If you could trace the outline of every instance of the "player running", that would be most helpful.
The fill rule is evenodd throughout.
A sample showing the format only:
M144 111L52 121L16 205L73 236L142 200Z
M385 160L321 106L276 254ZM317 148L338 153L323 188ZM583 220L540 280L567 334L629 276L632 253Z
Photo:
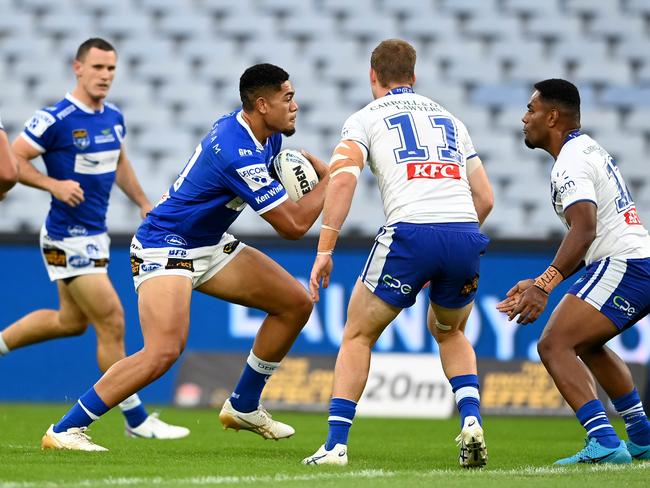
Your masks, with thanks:
M139 206L142 218L151 207L139 184L124 148L125 127L122 113L113 105L104 101L113 81L116 65L116 53L112 45L103 39L92 38L79 45L73 66L77 81L75 89L55 105L37 111L13 144L13 150L20 166L20 183L52 193L51 208L40 234L40 247L50 280L57 282L60 310L38 310L27 315L0 332L0 356L18 348L56 338L83 334L91 322L94 326L97 338L97 355L99 368L104 372L125 356L124 335L124 315L122 306L107 274L110 241L106 227L106 215L110 192L114 182ZM162 439L180 438L190 434L188 429L167 424L159 419L156 414L149 415L135 391L119 405L126 419L126 432L129 436ZM42 155L48 175L41 174L29 161Z
M282 136L294 134L298 107L289 75L280 67L262 63L246 70L239 81L243 109L221 117L200 143L175 182L138 229L131 245L131 261L145 346L136 353L116 363L78 402L59 422L48 430L43 440L44 445L66 443L78 450L107 450L76 434L117 404L167 371L183 351L189 330L192 289L230 302L262 310L268 314L260 327L241 377L230 398L225 401L219 417L225 428L251 430L266 439L289 438L295 432L292 427L272 419L259 402L264 385L277 368L310 316L313 305L305 288L284 269L264 254L236 239L226 231L247 205L269 222L280 235L289 239L298 239L310 228L322 210L328 173L327 166L315 157L307 155L321 179L314 189L297 202L291 201L282 185L269 174L269 167L281 148ZM222 326L218 316L212 327Z
M556 213L569 228L552 263L540 277L519 281L507 294L507 298L498 304L496 308L521 324L533 323L545 308L550 294L557 285L586 264L586 273L574 283L554 311L538 343L539 356L562 394L587 432L586 446L575 455L558 460L555 464L598 463L631 463L631 458L650 459L650 426L628 367L605 343L650 313L650 237L638 217L634 203L615 161L595 140L580 131L580 98L577 87L562 79L548 79L536 84L523 120L526 147L545 149L555 160L551 175L551 196ZM625 421L629 442L622 442L610 424L589 371L603 388Z
M428 326L438 343L443 367L453 389L460 414L462 430L456 440L461 447L459 462L464 467L483 466L488 461L479 411L479 390L475 352L463 332L473 304L479 277L479 256L485 252L489 239L478 230L492 207L492 191L486 174L464 125L439 104L413 91L416 54L412 46L403 40L392 39L381 42L371 54L370 83L375 100L346 120L342 130L342 140L334 151L330 166L331 182L327 192L317 254L311 274L310 289L314 302L319 300L319 283L328 286L333 266L333 254L337 238L349 210L359 175L366 162L378 180L387 222L379 231L369 257L350 299L344 333L335 369L333 392L329 410L329 433L326 443L314 454L302 460L306 464L347 464L347 441L356 406L366 384L372 347L384 329L403 309L413 305L420 290L430 280Z

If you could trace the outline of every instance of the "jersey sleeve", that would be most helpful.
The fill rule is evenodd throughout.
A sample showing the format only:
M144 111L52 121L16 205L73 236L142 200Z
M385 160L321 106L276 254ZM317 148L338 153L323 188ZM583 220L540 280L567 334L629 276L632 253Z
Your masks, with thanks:
M468 131L466 127L463 123L456 119L459 129L459 148L464 156L466 161L470 159L479 156L475 148Z
M279 181L273 178L270 174L268 168L262 159L253 157L244 157L232 162L226 166L223 173L226 184L233 192L241 198L255 211L260 215L274 208L284 202L288 197L286 191Z
M345 122L341 131L341 140L352 140L362 145L365 149L365 154L369 154L370 142L367 131L363 123L360 112L357 112L349 117Z
M55 143L56 133L55 127L57 120L52 114L44 110L37 110L32 117L26 123L23 131L21 135L28 143L40 152L43 153L52 148Z
M595 183L595 175L592 167L585 160L578 160L574 161L570 164L565 164L566 160L563 161L559 160L554 169L552 175L553 192L556 193L555 200L560 201L564 210L576 203L582 201L590 201L597 205Z

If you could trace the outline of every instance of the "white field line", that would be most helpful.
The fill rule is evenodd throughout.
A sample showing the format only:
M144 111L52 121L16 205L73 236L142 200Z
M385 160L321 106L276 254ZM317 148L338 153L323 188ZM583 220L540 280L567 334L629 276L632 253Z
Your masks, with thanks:
M0 488L54 488L75 486L84 487L104 487L140 485L161 486L177 485L200 486L221 485L247 483L287 483L287 482L354 479L369 479L403 477L429 478L448 477L462 478L467 477L503 478L521 476L560 476L573 473L587 474L593 472L616 471L641 471L650 469L650 463L636 463L631 465L617 465L607 464L590 466L583 469L552 467L524 467L520 469L498 470L469 470L453 469L422 471L400 471L370 470L350 471L288 475L279 474L272 476L201 476L184 478L140 477L110 477L102 479L89 479L76 481L46 482L41 481L7 482L0 481Z

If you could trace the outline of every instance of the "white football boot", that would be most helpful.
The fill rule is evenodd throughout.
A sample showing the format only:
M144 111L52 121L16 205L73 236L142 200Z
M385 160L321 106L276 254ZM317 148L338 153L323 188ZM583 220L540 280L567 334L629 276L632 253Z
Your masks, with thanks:
M469 468L481 467L486 465L487 461L487 449L485 444L483 430L478 420L475 416L469 416L465 418L461 432L455 439L460 447L459 463L462 467Z
M51 425L41 440L41 449L61 449L85 451L107 451L109 450L92 442L90 436L84 433L88 427L70 428L66 432L56 433L53 429L53 425Z
M261 436L266 439L273 439L277 440L290 437L295 433L295 429L289 425L273 420L270 414L260 405L253 412L243 413L235 410L228 398L224 404L219 415L220 420L225 430L231 428L237 431L242 430L249 430Z
M347 450L347 446L343 444L336 444L331 450L327 451L324 444L312 455L302 460L302 464L309 465L337 465L344 466L348 464Z
M190 432L189 429L181 426L177 426L166 423L158 418L158 413L154 413L149 415L144 422L136 427L130 427L127 422L125 429L125 435L132 437L155 439L179 439L188 436Z

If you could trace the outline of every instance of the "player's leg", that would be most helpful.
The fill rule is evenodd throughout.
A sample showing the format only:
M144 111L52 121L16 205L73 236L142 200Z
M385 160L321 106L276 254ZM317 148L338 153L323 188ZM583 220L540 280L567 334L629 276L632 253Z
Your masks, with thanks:
M326 442L317 452L303 460L304 464L312 465L327 464L347 464L347 451L348 435L354 418L356 407L366 385L370 367L371 349L387 326L392 322L402 309L387 303L373 293L359 279L355 286L348 306L347 317L342 340L335 366L334 382L328 420L329 430Z
M625 425L629 440L627 444L631 455L637 459L650 459L650 425L638 392L634 385L632 375L624 361L607 346L597 347L599 346L579 351L579 356L587 366L608 395L617 411L625 421Z
M189 328L189 317L192 283L187 276L156 276L145 281L138 287L139 297L138 302L144 346L140 351L113 364L93 387L87 391L59 422L50 428L43 439L42 447L90 450L99 450L86 448L92 442L83 439L83 430L111 408L128 398L166 372L176 360L184 348Z
M261 310L267 313L258 332L241 376L230 398L225 402L220 418L225 428L250 430L266 438L280 439L293 435L294 431L290 426L272 420L260 405L260 397L265 384L278 367L309 318L313 306L304 287L283 268L263 253L251 247L240 247L235 255L211 277L197 287L198 291L234 303Z
M81 335L87 330L88 320L83 312L75 302L63 280L58 280L57 285L59 297L59 310L53 310L43 309L32 312L10 325L0 333L0 354L6 354L14 349L60 337Z
M480 414L480 401L478 375L475 352L471 344L464 334L465 327L473 306L473 300L460 308L451 308L443 307L432 302L429 309L428 318L428 328L438 344L440 357L444 372L452 387L460 416L461 432L456 439L460 447L459 463L464 467L477 467L484 466L487 461L487 451L482 426L482 418Z
M598 347L619 333L612 321L591 305L571 294L566 294L556 308L544 330L538 344L538 350L541 359L559 391L575 412L578 419L587 432L588 444L584 449L573 456L559 460L556 464L572 464L580 462L609 462L620 463L629 462L630 456L608 420L604 407L598 398L590 372L582 361L577 357L577 352L592 347Z

